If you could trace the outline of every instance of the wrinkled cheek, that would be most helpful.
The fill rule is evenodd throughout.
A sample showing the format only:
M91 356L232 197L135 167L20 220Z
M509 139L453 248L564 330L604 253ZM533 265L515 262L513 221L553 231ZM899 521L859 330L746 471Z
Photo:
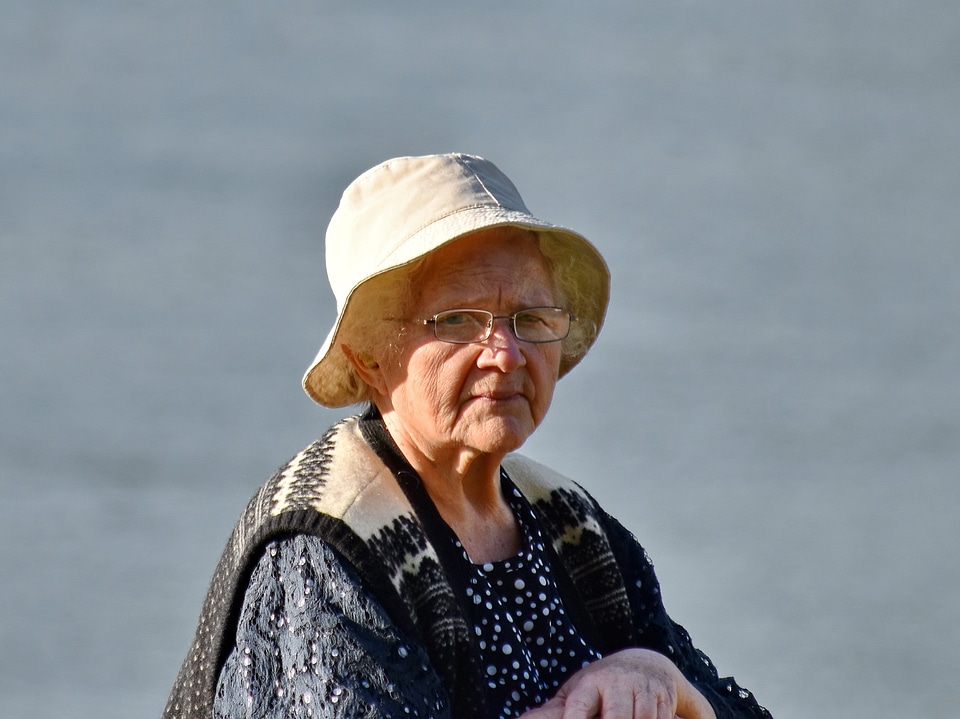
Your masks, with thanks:
M551 387L551 391L547 393L547 396L538 396L537 401L533 410L533 418L536 426L539 427L546 415L552 402L553 391Z
M546 358L545 367L542 368L542 372L535 375L534 386L535 392L531 409L536 425L540 425L545 417L551 405L558 378L561 352L559 346L551 345L547 347L553 355Z
M437 392L431 398L429 410L441 432L451 436L456 433L457 427L469 414L457 395L451 392Z
M529 405L529 410L534 424L538 427L544 419L551 405L555 384L551 383L540 383L534 386L536 390Z

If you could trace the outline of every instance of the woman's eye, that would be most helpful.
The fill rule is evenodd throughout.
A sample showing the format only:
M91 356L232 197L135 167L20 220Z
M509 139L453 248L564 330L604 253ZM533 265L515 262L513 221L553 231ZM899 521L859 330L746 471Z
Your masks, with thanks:
M469 313L451 313L438 316L436 319L436 323L448 326L453 326L467 324L472 322L475 323L476 319Z
M515 320L518 325L531 327L544 324L544 319L537 315L528 313L517 314Z

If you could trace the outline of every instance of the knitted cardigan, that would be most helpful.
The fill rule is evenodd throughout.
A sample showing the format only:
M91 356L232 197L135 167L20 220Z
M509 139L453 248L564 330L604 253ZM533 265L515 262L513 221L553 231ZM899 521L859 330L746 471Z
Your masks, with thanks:
M210 719L218 678L230 650L248 579L267 542L280 537L303 533L320 537L344 557L372 590L400 630L421 643L450 698L450 716L457 719L486 716L482 677L464 607L462 564L442 530L442 520L376 415L344 419L277 471L252 498L235 527L215 571L200 616L192 647L183 663L164 710L163 719ZM504 471L532 505L550 544L557 581L566 610L584 638L604 654L632 646L645 646L667 655L710 701L719 717L770 717L733 679L719 679L710 661L692 645L686 632L665 615L650 560L629 533L607 515L581 487L539 464L515 454L503 460Z

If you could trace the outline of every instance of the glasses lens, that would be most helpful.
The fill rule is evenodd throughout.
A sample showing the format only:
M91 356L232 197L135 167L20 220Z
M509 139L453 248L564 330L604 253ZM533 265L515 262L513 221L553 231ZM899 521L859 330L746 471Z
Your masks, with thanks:
M522 310L510 317L515 336L522 341L534 343L543 343L561 340L568 336L572 317L566 310L553 307L540 307ZM488 337L495 317L492 313L484 310L456 309L438 313L432 321L437 339L445 342L466 344L483 341Z
M549 342L563 339L568 335L570 328L570 314L561 308L543 307L541 308L532 308L518 312L514 317L514 324L516 337L523 341L538 343Z
M437 339L447 342L456 343L469 343L481 341L487 333L487 328L492 321L492 315L488 312L477 310L453 310L440 313L435 316L434 327Z

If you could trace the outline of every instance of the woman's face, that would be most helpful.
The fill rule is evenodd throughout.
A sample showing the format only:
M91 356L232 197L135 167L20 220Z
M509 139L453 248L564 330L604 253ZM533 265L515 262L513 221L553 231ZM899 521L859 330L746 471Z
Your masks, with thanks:
M417 451L434 460L446 452L504 454L519 447L542 421L551 402L559 371L562 342L534 344L516 340L508 320L496 320L489 339L475 344L452 344L436 340L432 326L410 323L397 358L385 361L380 368L382 402L385 416L392 410L388 426L402 449L411 441ZM525 308L553 305L557 302L550 273L534 238L515 229L500 228L479 232L439 249L430 256L419 277L408 319L427 319L446 309L483 309L503 317Z

